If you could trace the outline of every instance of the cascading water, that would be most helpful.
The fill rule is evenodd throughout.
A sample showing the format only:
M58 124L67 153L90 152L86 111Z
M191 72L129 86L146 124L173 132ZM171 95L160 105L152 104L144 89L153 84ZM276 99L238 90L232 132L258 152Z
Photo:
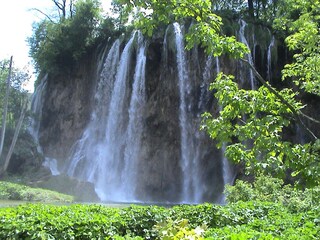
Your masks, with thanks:
M107 121L107 109L110 99L108 99L111 94L114 80L119 59L119 53L120 41L115 41L110 50L106 59L100 78L95 95L95 104L93 112L91 116L91 120L80 139L76 142L71 155L71 159L67 162L66 171L69 176L75 176L83 180L94 182L96 181L95 175L98 170L99 160L95 154L99 152L100 143L105 137L105 133L100 128L104 129Z
M211 56L209 56L206 61L205 70L204 68L203 77L203 81L200 87L200 97L198 103L198 108L200 111L198 112L202 113L204 108L204 106L203 106L206 102L207 96L209 91L208 90L210 81L214 80L210 78L212 78L212 73L211 75L212 69L212 63L213 57Z
M126 145L124 155L124 168L122 174L123 183L122 186L122 190L125 194L125 199L136 200L134 195L136 187L138 170L138 161L140 157L141 139L143 131L143 122L144 108L146 103L145 82L145 70L146 62L145 49L145 45L142 34L138 31L138 50L136 60L136 65L133 84L131 97L129 109L129 120L126 137Z
M255 79L253 72L251 68L248 69L248 66L246 66L242 63L240 63L241 65L241 74L240 78L243 84L248 78L250 81L251 90L256 88ZM245 31L247 24L244 20L241 19L239 25L240 25L239 36L239 41L243 43L250 49L250 47L247 40L245 35ZM249 54L246 54L247 61L252 65L254 65L253 59L251 53L247 53ZM247 70L249 71L247 74Z
M132 37L126 45L121 55L119 64L110 101L108 116L105 128L105 139L101 144L98 151L99 161L99 166L97 176L97 181L95 185L96 191L101 200L123 201L124 199L123 192L118 190L121 189L122 182L120 177L122 168L123 151L125 146L125 141L127 114L125 107L126 98L127 96L126 92L127 88L127 79L129 75L129 67L131 63L132 46L135 38L135 33L133 33Z
M47 86L47 79L48 75L45 75L40 82L33 95L32 99L31 108L33 117L30 120L30 125L29 130L28 128L30 134L33 138L37 146L37 152L43 154L43 151L39 142L39 137L40 123L39 119L41 119L42 115L42 110L44 98L44 94ZM57 161L57 160L53 158L45 157L45 159L43 163L43 166L48 168L50 171L52 175L59 175L60 171L58 170Z
M116 40L112 46L106 59L100 78L95 96L95 106L91 120L82 137L77 143L74 149L70 163L67 169L68 176L74 176L93 183L97 194L102 201L130 202L135 201L135 191L137 166L136 162L139 157L141 143L140 141L143 128L142 121L143 111L145 103L145 67L146 63L145 50L145 44L141 33L135 31L126 45L119 60L120 52L119 53L120 41ZM138 46L135 73L133 81L131 97L128 91L129 78L129 74L134 43L138 35ZM129 110L127 107L129 101Z
M41 153L43 152L41 147L39 143L39 137L40 123L39 118L40 120L42 116L43 98L44 92L46 88L47 84L47 74L40 82L35 91L32 98L31 107L33 116L30 120L30 124L29 131L34 140L37 145L37 150L40 154Z
M272 50L275 44L275 38L273 34L270 42L270 43L268 47L267 54L267 79L270 81L272 77Z
M191 133L192 126L190 113L188 111L187 99L189 94L191 90L191 86L190 79L188 75L186 58L185 53L183 35L179 23L175 23L173 24L175 35L175 40L177 52L176 58L177 62L179 87L180 99L179 112L179 116L181 136L181 158L180 160L182 172L182 201L192 203L199 199L199 192L198 192L201 188L198 183L200 178L199 173L197 166L198 164L197 159L195 155L195 148L192 134Z

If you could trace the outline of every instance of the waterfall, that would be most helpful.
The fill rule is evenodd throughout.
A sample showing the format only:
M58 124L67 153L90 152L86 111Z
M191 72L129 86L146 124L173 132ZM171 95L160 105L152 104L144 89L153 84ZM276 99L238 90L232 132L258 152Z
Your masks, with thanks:
M121 153L125 143L125 127L127 114L124 107L126 99L126 87L131 57L132 47L135 35L135 32L124 48L119 61L119 52L120 40L115 41L109 52L105 62L95 96L95 108L92 114L91 120L82 137L77 143L73 152L71 161L67 171L68 175L79 177L84 180L89 181L94 183L96 192L102 201L110 200L115 201L121 199L121 194L118 190L121 185L120 175L122 159Z
M209 56L206 61L205 70L204 68L203 75L203 81L200 87L200 97L198 103L198 109L201 114L204 107L203 105L207 102L206 101L208 93L209 83L214 79L211 79L212 75L211 77L212 59L214 58L211 56ZM198 116L199 117L200 117L199 113Z
M126 120L127 113L125 107L126 94L127 88L126 83L129 76L129 67L131 64L132 47L136 33L135 31L126 45L121 55L116 77L111 97L105 134L106 135L103 147L100 148L99 154L103 160L99 160L99 172L96 186L96 191L101 200L105 201L107 200L120 201L124 200L124 193L120 191L122 184L121 178L122 162L123 157L122 154L125 146Z
M251 90L256 88L255 79L253 72L251 68L249 68L242 63L239 64L241 64L241 68L240 79L242 82L243 84L248 78L250 81ZM244 20L241 19L240 21L239 40L241 42L245 44L248 48L250 51L250 47L245 35L245 31L247 24ZM253 59L251 53L246 54L247 61L252 65L254 65ZM247 69L248 69L249 73L243 73L243 71L247 71Z
M47 86L47 81L48 75L45 75L41 80L39 85L37 87L32 97L31 107L31 111L33 116L30 120L30 125L28 129L29 132L37 146L37 152L41 154L43 154L43 150L39 142L39 133L41 120L42 116L42 112L44 97L45 90ZM44 161L42 165L50 170L51 174L55 176L60 174L60 171L58 169L58 164L56 159L47 157L44 157Z
M143 113L144 107L146 103L145 82L145 70L146 62L145 49L145 45L142 34L139 31L138 36L138 51L136 59L136 65L133 84L131 97L129 109L129 121L127 130L126 145L124 156L124 168L122 173L122 177L123 181L122 190L125 194L125 199L135 200L134 194L136 189L138 168L138 161L140 157L141 140L143 129Z
M177 50L176 58L177 62L178 74L178 81L180 98L179 113L179 119L181 135L181 158L180 162L182 171L182 201L187 202L195 202L198 187L196 183L200 177L198 176L197 169L196 165L197 165L196 159L194 156L194 145L190 129L192 125L191 121L191 117L188 111L187 99L189 94L191 90L190 78L188 77L187 66L183 36L179 23L174 23L175 39L176 46Z
M268 47L267 54L267 78L269 82L272 78L272 50L275 44L275 38L273 34L272 37L272 38Z
M104 64L94 98L95 102L94 109L91 115L91 120L85 130L81 138L77 141L72 150L71 157L66 168L66 171L69 176L75 176L83 180L94 182L96 181L95 177L99 163L98 159L95 155L99 150L100 142L105 138L105 134L100 130L105 128L107 117L107 107L109 103L109 97L111 94L116 71L119 60L119 51L120 43L117 39L113 44L109 52Z
M30 120L30 125L28 129L35 142L37 145L37 150L39 153L43 153L42 149L39 143L39 139L40 121L42 117L43 100L44 94L47 84L47 74L40 82L32 96L31 107L32 116Z
M96 91L94 99L95 105L90 122L84 132L82 137L74 147L70 163L67 168L67 172L69 176L74 176L93 183L97 194L102 201L113 201L122 202L135 201L135 194L138 160L140 156L141 138L143 129L142 120L145 101L145 67L146 63L145 50L145 44L141 33L134 32L129 40L120 57L120 41L116 40L112 46L105 61L104 65ZM132 87L132 92L129 92L129 74L134 44L137 37L138 47L137 51L135 72Z
M100 200L106 202L137 202L142 201L159 202L200 203L206 201L215 201L220 199L223 184L230 182L230 173L227 160L215 156L216 150L214 143L205 133L199 130L201 120L200 115L205 111L211 111L213 102L213 95L208 90L209 82L213 80L216 60L216 72L220 71L219 59L212 57L205 58L201 49L196 49L192 52L185 51L184 37L179 24L175 23L166 30L163 44L151 42L147 49L147 42L139 31L135 31L126 44L117 40L102 53L98 63L93 65L100 74L96 82L94 94L85 110L90 110L90 119L83 131L81 137L75 142L66 158L56 160L47 158L45 164L50 169L54 175L61 173L80 180L92 183ZM150 55L147 59L147 51Z

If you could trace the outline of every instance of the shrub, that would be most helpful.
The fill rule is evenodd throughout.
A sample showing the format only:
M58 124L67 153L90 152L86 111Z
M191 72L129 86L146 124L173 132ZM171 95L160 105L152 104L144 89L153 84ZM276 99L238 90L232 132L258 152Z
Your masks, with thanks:
M200 239L204 237L212 239L316 239L320 232L320 207L314 208L308 211L296 213L291 211L279 203L251 202L239 202L222 206L204 204L192 206L184 205L168 208L153 206L132 206L124 208L114 208L98 205L80 205L60 206L36 204L31 204L8 208L0 208L0 239L184 239Z
M256 178L256 181L252 184L241 180L237 180L234 186L226 186L225 192L226 196L227 202L234 203L240 201L249 201L253 200L258 201L273 202L280 203L288 207L289 210L296 212L306 211L312 208L320 202L320 188L319 186L308 189L302 190L293 186L289 185L283 185L283 180L266 176L261 176Z

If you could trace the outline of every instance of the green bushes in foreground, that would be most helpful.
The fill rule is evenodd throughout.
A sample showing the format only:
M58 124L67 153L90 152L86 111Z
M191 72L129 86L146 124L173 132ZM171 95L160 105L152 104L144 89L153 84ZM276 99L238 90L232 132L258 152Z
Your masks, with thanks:
M229 203L224 206L211 204L189 205L180 205L168 208L156 206L133 206L122 208L114 208L101 205L80 205L60 206L37 204L29 204L16 207L0 208L0 239L114 239L118 240L126 239L239 239L317 239L320 235L320 208L319 204L320 194L319 187L302 191L289 186L283 186L282 182L272 178L259 177L253 185L240 181L234 186L227 187L227 199Z
M281 204L264 202L239 202L223 206L209 204L195 205L182 205L168 208L153 206L133 206L125 208L114 208L98 205L81 205L61 206L34 204L23 205L13 208L0 208L0 239L317 239L320 233L320 210L317 206L305 212L293 212Z

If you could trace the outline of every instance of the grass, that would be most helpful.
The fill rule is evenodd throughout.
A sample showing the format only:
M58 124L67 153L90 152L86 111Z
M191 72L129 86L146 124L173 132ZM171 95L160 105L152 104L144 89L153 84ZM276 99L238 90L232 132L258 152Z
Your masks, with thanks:
M0 182L0 200L5 200L5 201L9 200L20 201L42 202L49 203L70 203L74 201L74 197L69 195L59 193L54 191L37 188L34 188L19 184L9 182L1 181Z

